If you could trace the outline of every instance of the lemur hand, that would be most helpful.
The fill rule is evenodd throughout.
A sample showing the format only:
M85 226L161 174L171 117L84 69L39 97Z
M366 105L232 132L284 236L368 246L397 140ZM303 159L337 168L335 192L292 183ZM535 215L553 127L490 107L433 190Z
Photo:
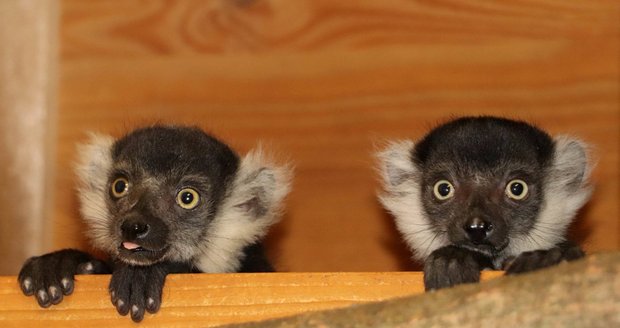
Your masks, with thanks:
M424 271L424 281L426 290L433 290L442 288L451 287L458 284L479 282L480 278L480 271L491 261L483 255L466 249L453 246L446 246L436 250L429 255L425 262Z
M46 308L54 304L60 303L63 299L63 295L68 295L72 293L74 289L74 275L79 274L98 274L109 273L109 268L104 262L97 259L87 253L72 249L66 249L39 256L30 258L24 264L18 276L19 285L24 294L28 296L34 295L41 307Z

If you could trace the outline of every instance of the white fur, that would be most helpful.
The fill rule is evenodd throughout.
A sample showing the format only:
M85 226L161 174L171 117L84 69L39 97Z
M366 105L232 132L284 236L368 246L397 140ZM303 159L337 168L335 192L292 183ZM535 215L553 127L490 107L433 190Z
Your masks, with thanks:
M496 259L496 264L511 256L515 256L523 252L541 249L548 249L565 240L567 228L574 218L577 212L588 200L591 194L591 189L588 180L592 168L588 160L586 143L566 136L559 136L554 139L555 149L551 166L548 171L545 185L543 205L533 228L524 235L511 237L510 243L501 256ZM445 235L433 231L422 206L419 181L421 174L412 161L413 142L408 140L390 143L386 149L378 154L381 164L380 169L385 193L379 195L380 201L395 217L397 226L416 258L423 260L433 251L450 243Z
M554 139L555 145L555 150L552 164L545 183L543 204L539 215L533 228L524 236L512 238L506 252L506 256L515 256L523 252L541 249L548 249L565 240L567 228L576 216L576 212L587 202L590 197L592 189L589 183L589 177L592 167L588 160L588 146L582 141L566 136L558 136ZM573 185L577 178L578 183Z
M424 212L421 201L421 193L419 181L421 174L412 162L411 154L415 143L409 140L390 142L386 149L377 154L380 161L380 169L384 190L379 196L381 202L394 216L397 227L416 258L423 260L435 250L448 244L448 240L445 234L434 231Z
M242 259L243 248L257 241L267 233L268 228L278 220L283 201L290 189L291 172L289 166L276 166L269 161L259 146L255 151L249 152L242 160L230 191L208 230L207 234L197 253L195 244L177 250L175 260L188 260L196 256L195 264L202 272L233 272L239 269ZM91 134L89 143L78 146L78 161L76 168L81 213L88 226L88 233L94 246L114 255L118 252L115 244L111 242L109 229L112 218L107 208L108 178L113 164L111 151L115 141L112 137L98 134ZM260 197L262 202L267 207L258 218L244 205L254 197Z
M290 190L291 173L289 166L276 166L266 159L260 147L258 149L250 152L243 158L231 189L209 229L202 245L202 253L198 256L196 265L198 269L204 272L234 272L240 268L243 248L256 242L266 234L269 227L279 220L283 200ZM260 197L267 208L262 215L257 216L244 205L254 197Z
M92 240L95 247L100 248L107 252L112 253L117 250L109 244L109 233L108 231L111 218L107 205L108 182L109 172L112 166L112 158L111 149L114 142L113 137L91 133L89 143L78 146L78 161L75 168L78 180L78 185L77 189L80 202L80 210L83 218L88 225L87 234Z

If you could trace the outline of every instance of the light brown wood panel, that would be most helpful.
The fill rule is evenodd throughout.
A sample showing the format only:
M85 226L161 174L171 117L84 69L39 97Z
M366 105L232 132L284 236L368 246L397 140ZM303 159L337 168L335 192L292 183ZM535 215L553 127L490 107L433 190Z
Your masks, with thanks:
M263 320L321 310L345 307L354 304L386 300L392 298L423 293L423 275L419 272L371 273L280 273L258 274L195 274L169 275L164 288L161 310L153 315L147 314L139 326L150 327L212 327L218 325ZM75 291L59 304L47 309L40 308L33 297L25 297L19 289L15 276L0 276L0 324L4 327L87 327L95 326L116 327L136 327L130 318L119 315L111 303L107 288L110 276L106 275L92 276L77 276ZM484 271L481 280L489 280L502 274L497 271Z
M156 1L134 2L66 0L62 2L60 103L55 208L55 248L86 245L76 209L71 162L75 160L75 143L84 140L85 131L94 130L119 135L133 127L158 121L196 124L216 134L242 153L263 141L280 159L294 164L296 175L284 218L269 237L269 253L284 271L391 271L411 268L410 256L388 216L376 200L377 180L372 153L387 138L417 138L437 123L459 115L493 114L529 120L552 132L578 135L593 145L599 163L593 175L597 191L577 222L575 235L590 252L620 248L620 225L618 221L620 112L619 105L620 3L614 0L469 1L340 1L316 0L194 1Z

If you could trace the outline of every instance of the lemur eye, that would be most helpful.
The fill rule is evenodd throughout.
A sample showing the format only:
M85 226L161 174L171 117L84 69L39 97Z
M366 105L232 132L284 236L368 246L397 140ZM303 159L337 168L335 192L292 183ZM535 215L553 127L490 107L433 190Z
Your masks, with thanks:
M185 188L178 192L176 200L177 204L181 207L185 209L193 209L198 205L200 197L197 191L191 188Z
M435 197L440 200L445 200L454 196L454 188L452 184L448 181L446 180L441 180L437 182L436 182L433 189Z
M528 187L527 183L522 180L517 179L513 179L515 180L512 180L507 184L505 192L508 197L517 200L521 200L525 198L527 196L528 192Z
M126 178L120 177L122 178L118 178L112 183L111 188L111 192L114 197L119 198L123 197L124 196L128 193L129 189L129 182Z

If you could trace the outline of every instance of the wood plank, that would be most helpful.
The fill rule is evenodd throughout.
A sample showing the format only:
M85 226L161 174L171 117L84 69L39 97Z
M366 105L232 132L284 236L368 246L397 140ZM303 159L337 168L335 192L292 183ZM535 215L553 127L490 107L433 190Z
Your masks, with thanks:
M209 327L223 324L253 321L279 317L319 310L344 307L353 304L384 300L423 292L423 277L421 272L402 272L398 273L369 272L365 273L284 273L250 274L195 274L169 275L165 284L161 311L153 315L146 315L140 326L149 327ZM120 316L112 306L107 289L109 275L77 276L74 294L65 298L60 304L47 309L40 308L32 297L24 297L16 282L16 276L0 276L0 324L4 327L83 327L99 325L119 327L130 327L135 325L130 318ZM484 271L483 281L499 276L501 272Z
M54 226L54 248L86 246L76 208L71 165L75 158L75 143L84 139L85 131L92 130L119 135L136 126L158 121L197 124L216 134L243 153L261 141L296 167L296 175L284 218L268 238L269 253L282 271L388 271L412 269L410 255L386 212L375 199L378 186L373 153L386 138L418 138L433 125L455 115L500 115L530 120L551 132L578 135L592 144L599 162L593 177L597 190L590 204L582 211L573 235L591 252L620 249L620 225L618 221L620 125L620 75L617 62L620 54L620 3L615 0L470 1L466 4L453 1L424 2L400 0L377 1L281 0L233 1L151 1L147 3L64 0L62 18L61 81Z
M527 274L507 277L476 285L470 284L434 293L414 296L327 311L314 312L281 319L225 326L229 328L306 328L391 327L620 327L620 296L620 252L589 256L582 260L563 264Z

